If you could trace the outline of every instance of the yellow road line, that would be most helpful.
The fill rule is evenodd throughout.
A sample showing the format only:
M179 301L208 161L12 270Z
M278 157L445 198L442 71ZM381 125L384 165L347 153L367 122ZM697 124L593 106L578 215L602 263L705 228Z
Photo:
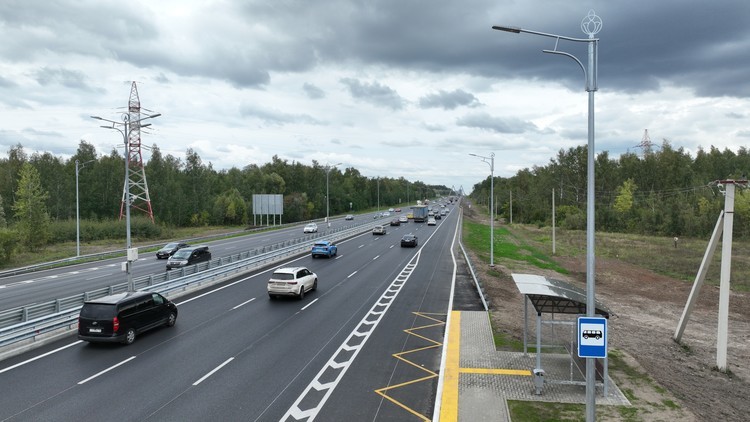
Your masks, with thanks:
M478 368L459 368L460 373L482 374L495 375L509 375L530 376L532 375L531 371L527 370L507 369L500 369Z
M429 315L434 315L445 316L445 314L433 314L418 312L412 312L416 316L437 322L435 323L411 328L402 331L410 335L431 343L430 345L392 354L395 359L412 366L428 374L427 376L382 388L375 390L375 393L381 396L406 411L426 422L430 420L427 416L421 414L388 394L392 390L402 388L432 379L438 377L437 373L429 369L407 359L408 355L423 351L442 347L442 343L419 334L416 331L437 327L447 323Z
M458 390L459 378L460 354L461 315L460 311L452 311L448 336L447 354L446 359L443 391L441 403L440 416L441 421L449 422L458 420Z

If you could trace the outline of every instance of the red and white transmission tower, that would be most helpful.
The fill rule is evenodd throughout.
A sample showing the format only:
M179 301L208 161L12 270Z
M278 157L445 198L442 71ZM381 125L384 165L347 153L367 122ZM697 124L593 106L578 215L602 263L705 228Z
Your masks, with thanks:
M644 155L650 154L654 145L651 141L648 133L648 129L645 129L644 132L641 143L635 146L643 149L644 153Z
M120 213L120 221L125 214L126 199L129 186L129 194L132 208L139 210L147 214L151 221L154 222L153 213L146 178L142 155L141 136L141 127L147 125L142 125L140 102L135 81L132 82L128 108L127 133L128 142L126 146L126 157L128 169L128 176L125 181L122 198Z

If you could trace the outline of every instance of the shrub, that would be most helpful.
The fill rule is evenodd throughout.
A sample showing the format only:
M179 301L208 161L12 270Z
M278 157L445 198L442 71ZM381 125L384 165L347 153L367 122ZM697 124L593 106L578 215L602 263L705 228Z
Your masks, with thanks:
M6 262L10 260L14 251L15 251L15 247L18 242L18 234L11 230L0 228L0 258Z

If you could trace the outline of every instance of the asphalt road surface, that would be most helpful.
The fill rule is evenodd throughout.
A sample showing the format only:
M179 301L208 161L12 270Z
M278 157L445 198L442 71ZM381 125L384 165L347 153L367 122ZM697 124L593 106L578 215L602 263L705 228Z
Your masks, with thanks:
M299 299L270 300L265 289L271 269L237 278L176 300L180 313L175 327L157 329L139 336L131 346L78 342L74 335L0 362L0 420L69 421L85 418L92 420L314 420L420 420L433 417L444 328L455 278L467 286L465 269L456 271L451 250L455 240L458 211L432 225L410 223L390 228L385 236L366 234L339 243L338 257L330 259L312 259L309 254L279 266L306 266L319 276L318 289ZM399 240L407 232L419 236L418 248L400 248ZM477 306L478 297L463 292L460 306Z

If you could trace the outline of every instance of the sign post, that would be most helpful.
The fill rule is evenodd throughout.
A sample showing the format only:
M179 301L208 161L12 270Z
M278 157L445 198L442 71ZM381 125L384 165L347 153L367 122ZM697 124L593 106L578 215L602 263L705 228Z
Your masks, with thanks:
M607 319L602 317L578 317L578 356L582 358L607 358Z

